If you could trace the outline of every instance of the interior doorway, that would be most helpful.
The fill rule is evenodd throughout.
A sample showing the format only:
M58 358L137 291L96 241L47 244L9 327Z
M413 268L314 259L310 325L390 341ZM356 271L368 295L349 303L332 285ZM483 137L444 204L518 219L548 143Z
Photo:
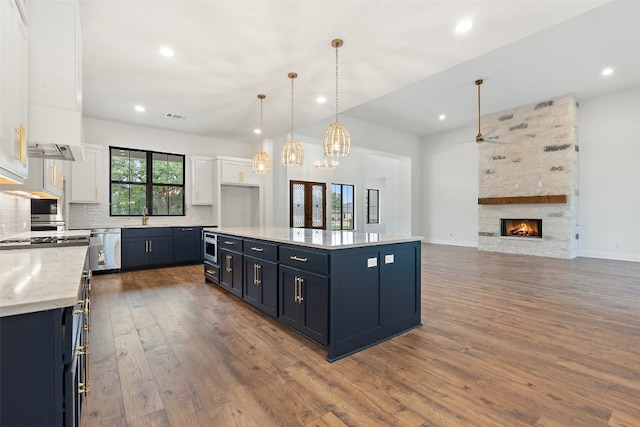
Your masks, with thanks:
M297 181L290 180L290 227L317 229L326 229L326 184L317 182Z

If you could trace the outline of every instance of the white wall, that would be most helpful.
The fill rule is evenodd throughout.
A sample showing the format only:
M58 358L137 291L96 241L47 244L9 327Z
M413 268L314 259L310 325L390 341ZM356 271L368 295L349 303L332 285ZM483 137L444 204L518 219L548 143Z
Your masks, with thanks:
M423 231L425 242L477 247L478 243L478 147L474 140L477 129L471 126L452 131L425 137L423 141L423 169L422 184L423 190L422 207Z
M102 174L104 178L101 184L101 204L70 204L68 211L67 220L69 228L83 228L130 225L139 224L140 217L109 217L109 146L168 152L185 155L185 217L162 217L149 220L149 224L176 225L199 223L206 225L216 225L217 221L215 210L210 206L194 206L190 204L192 187L190 156L195 155L214 157L220 155L252 159L255 148L250 144L229 141L172 131L89 118L83 118L85 143L103 145Z
M578 253L582 256L640 261L640 88L580 101L579 119L580 163L580 248Z
M580 101L578 135L580 154L580 190L579 219L580 228L579 256L640 261L640 155L640 87L630 90ZM464 128L429 136L423 138L423 177L422 224L425 241L435 243L477 247L478 189L478 153L476 144L450 144L459 141L473 139L477 131L474 125Z

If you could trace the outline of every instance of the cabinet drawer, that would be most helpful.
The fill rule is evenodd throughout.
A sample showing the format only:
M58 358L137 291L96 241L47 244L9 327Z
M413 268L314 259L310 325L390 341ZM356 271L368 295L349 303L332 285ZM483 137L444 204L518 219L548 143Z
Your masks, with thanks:
M267 243L262 241L245 239L244 242L244 251L245 255L246 255L261 259L274 262L277 262L278 258L277 254L278 250L278 246L274 244Z
M328 275L328 253L312 251L291 246L280 246L279 253L280 251L280 264L290 266L298 269L323 275Z
M122 238L141 238L164 237L172 237L173 233L172 228L164 227L153 227L149 228L145 227L137 227L133 228L122 228Z
M218 235L218 245L220 249L224 249L241 253L243 250L243 239L241 238L234 237L223 235Z

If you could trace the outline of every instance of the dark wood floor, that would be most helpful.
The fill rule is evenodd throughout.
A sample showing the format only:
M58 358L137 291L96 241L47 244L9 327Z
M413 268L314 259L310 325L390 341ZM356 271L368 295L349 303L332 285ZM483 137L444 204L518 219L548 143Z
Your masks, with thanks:
M84 409L83 426L537 426L640 426L640 263L580 258L569 260L480 252L472 248L424 245L422 265L422 327L337 362L325 362L325 351L217 287L204 284L201 266L182 267L95 276L92 290L91 391Z

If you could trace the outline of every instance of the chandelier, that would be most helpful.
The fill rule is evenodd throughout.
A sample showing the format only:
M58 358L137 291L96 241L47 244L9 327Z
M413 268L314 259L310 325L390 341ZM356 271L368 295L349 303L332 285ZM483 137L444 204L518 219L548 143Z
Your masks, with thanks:
M258 174L269 174L271 171L271 160L269 156L263 149L263 101L267 96L263 94L258 94L257 97L260 101L260 147L259 151L255 154L252 160L252 169L253 173Z
M338 157L349 156L351 145L351 139L348 131L346 127L338 121L338 49L343 45L343 41L340 39L335 39L330 43L336 50L335 80L336 94L336 114L335 122L330 125L326 131L323 140L323 151L325 156Z
M290 138L285 143L281 151L281 163L285 166L301 166L303 163L303 159L304 155L302 147L299 141L295 139L294 134L294 79L297 78L297 73L291 72L287 74L291 81L291 129Z

